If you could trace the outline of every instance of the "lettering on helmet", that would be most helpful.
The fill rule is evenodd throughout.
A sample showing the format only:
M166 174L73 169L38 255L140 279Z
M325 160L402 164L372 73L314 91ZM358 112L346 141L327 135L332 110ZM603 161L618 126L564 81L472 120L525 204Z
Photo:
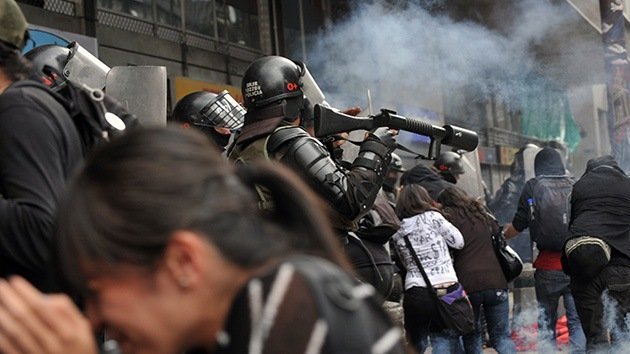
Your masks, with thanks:
M295 83L289 82L286 86L288 91L294 91L298 89L299 87L299 85Z
M263 92L261 87L258 81L253 81L251 82L247 82L245 85L245 97L248 98L252 98L258 96L262 96Z

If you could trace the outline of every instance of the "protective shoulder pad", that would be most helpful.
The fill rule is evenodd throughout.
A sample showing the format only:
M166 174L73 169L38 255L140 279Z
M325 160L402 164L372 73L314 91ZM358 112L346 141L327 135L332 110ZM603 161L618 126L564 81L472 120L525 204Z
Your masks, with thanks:
M311 137L305 130L300 127L294 126L288 126L286 127L281 127L275 130L269 137L267 144L267 151L272 154L278 150L281 146L290 141L298 137Z

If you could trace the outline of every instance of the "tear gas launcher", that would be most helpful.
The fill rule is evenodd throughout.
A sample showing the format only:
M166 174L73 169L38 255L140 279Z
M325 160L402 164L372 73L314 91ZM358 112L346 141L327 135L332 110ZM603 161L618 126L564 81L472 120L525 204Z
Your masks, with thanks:
M366 117L355 117L342 113L335 109L317 104L314 108L314 119L315 135L320 138L343 132L349 132L357 130L366 130L371 131L383 127L410 132L430 137L429 153L425 158L434 159L439 155L442 144L467 151L474 151L478 145L478 136L476 132L456 126L446 125L441 127L433 125L419 119L404 117L391 110L381 109L380 113Z

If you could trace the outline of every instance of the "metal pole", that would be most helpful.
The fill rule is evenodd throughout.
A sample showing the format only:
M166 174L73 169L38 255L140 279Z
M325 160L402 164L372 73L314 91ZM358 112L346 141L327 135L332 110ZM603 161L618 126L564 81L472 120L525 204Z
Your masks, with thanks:
M85 32L85 35L92 37L96 37L97 10L96 0L86 0L83 4Z
M185 0L180 0L180 9L181 19L180 17L181 24L181 28L180 26L181 32L180 43L182 63L182 74L187 77L189 73L188 66L188 61L187 32L187 28L186 23L187 19L186 12Z
M626 173L630 172L630 97L628 93L628 83L627 79L628 67L625 27L623 12L623 0L599 0L600 9L606 73L607 83L607 93L608 109L607 114L608 130L612 153L619 165Z
M276 51L272 54L279 55L280 55L279 45L278 28L278 24L277 17L278 15L276 5L276 0L272 0L271 2L272 6L273 22L274 46L274 50Z
M306 52L306 44L304 19L304 15L303 0L299 0L298 5L299 3L300 25L300 38L302 53L302 61L305 62L307 61Z

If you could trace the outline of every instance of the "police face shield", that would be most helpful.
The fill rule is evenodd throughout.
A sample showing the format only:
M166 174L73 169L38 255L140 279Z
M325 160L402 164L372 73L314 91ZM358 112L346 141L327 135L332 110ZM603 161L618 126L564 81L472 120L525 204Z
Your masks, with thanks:
M309 102L311 106L318 104L328 106L323 93L317 84L308 70L305 64L300 62L295 63L300 67L301 73L301 88L303 93L305 97Z
M196 124L201 126L221 128L226 128L233 131L241 128L244 122L244 118L246 111L226 90L219 94L216 98L207 104L200 112L200 113L203 118L202 122Z
M71 51L63 71L63 75L70 80L81 83L93 89L101 89L105 88L107 75L110 70L108 66L82 47L76 42L72 42L68 47Z

